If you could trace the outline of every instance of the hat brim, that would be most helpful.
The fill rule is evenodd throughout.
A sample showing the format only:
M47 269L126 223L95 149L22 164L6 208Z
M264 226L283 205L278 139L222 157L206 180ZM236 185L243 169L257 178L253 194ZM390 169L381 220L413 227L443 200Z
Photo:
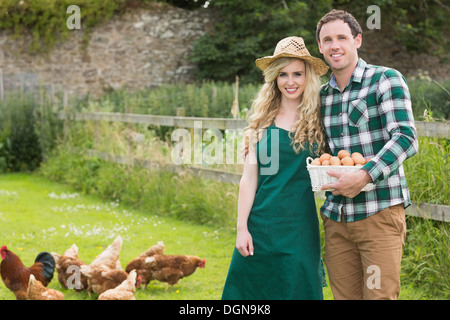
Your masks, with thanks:
M294 54L286 53L282 53L272 56L268 56L260 58L255 61L257 67L263 71L275 60L282 57L289 57L304 60L311 64L314 69L319 76L322 76L326 74L329 68L321 59L308 55L302 55L304 56Z

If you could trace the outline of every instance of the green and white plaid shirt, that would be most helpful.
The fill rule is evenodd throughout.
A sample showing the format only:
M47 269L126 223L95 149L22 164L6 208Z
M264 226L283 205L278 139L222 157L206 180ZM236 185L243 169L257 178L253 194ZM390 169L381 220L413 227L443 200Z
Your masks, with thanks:
M374 190L360 193L354 199L342 196L333 196L330 191L326 193L327 198L321 210L324 215L336 221L341 221L341 209L344 213L346 222L361 220L390 206L403 203L405 207L411 204L402 162L417 153L418 149L417 136L413 116L409 91L405 80L399 72L393 69L368 64L360 58L354 70L349 83L341 93L333 74L328 82L321 87L321 110L328 141L332 154L337 155L338 151L344 149L351 153L359 152L366 158L373 159L362 167L371 177L375 185Z

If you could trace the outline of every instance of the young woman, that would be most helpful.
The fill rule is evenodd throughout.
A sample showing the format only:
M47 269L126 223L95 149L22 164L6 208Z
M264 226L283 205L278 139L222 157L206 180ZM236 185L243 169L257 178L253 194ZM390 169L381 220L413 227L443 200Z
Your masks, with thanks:
M322 289L324 273L321 257L320 238L317 211L308 173L306 167L306 157L315 156L325 151L326 144L321 120L319 95L320 83L319 77L325 74L329 68L320 59L310 56L301 37L290 37L280 41L277 45L273 56L256 59L256 65L264 72L265 82L253 103L245 138L248 153L246 157L239 191L236 247L234 251L221 299L323 299Z

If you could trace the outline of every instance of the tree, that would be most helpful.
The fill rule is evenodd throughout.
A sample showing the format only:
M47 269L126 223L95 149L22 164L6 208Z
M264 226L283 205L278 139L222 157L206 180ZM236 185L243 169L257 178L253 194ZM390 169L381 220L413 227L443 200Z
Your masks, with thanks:
M294 35L303 37L306 45L312 55L320 57L315 38L315 32L317 23L321 17L333 8L346 10L353 14L360 23L363 31L367 30L366 21L369 17L366 9L373 4L379 6L381 13L381 29L393 31L388 35L398 40L400 50L402 45L409 51L420 51L438 55L442 57L448 56L448 16L450 7L440 0L362 0L358 1L348 0L245 0L209 0L208 10L214 10L217 17L215 32L202 36L194 45L190 60L197 64L197 80L211 80L234 81L235 75L239 76L242 82L261 81L261 73L256 67L254 62L256 58L272 54L277 42L285 37Z
M272 54L277 42L283 38L294 35L303 37L310 53L319 57L315 36L317 22L331 7L331 0L307 1L285 0L278 1L268 0L248 0L244 1L212 0L207 9L214 10L219 17L215 27L215 33L207 34L198 40L194 45L191 61L197 63L197 78L224 81L234 81L237 74L243 82L261 81L261 73L256 67L254 62L256 58Z

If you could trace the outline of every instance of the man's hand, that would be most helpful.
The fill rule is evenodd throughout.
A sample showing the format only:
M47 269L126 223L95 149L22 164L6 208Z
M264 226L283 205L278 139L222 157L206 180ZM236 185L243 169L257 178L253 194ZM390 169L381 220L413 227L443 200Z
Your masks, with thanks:
M368 183L372 182L372 180L368 173L364 170L360 170L356 172L339 172L330 170L326 172L331 176L338 178L336 182L322 186L321 190L332 190L332 194L336 196L341 195L346 197L353 198L360 193L362 188Z

